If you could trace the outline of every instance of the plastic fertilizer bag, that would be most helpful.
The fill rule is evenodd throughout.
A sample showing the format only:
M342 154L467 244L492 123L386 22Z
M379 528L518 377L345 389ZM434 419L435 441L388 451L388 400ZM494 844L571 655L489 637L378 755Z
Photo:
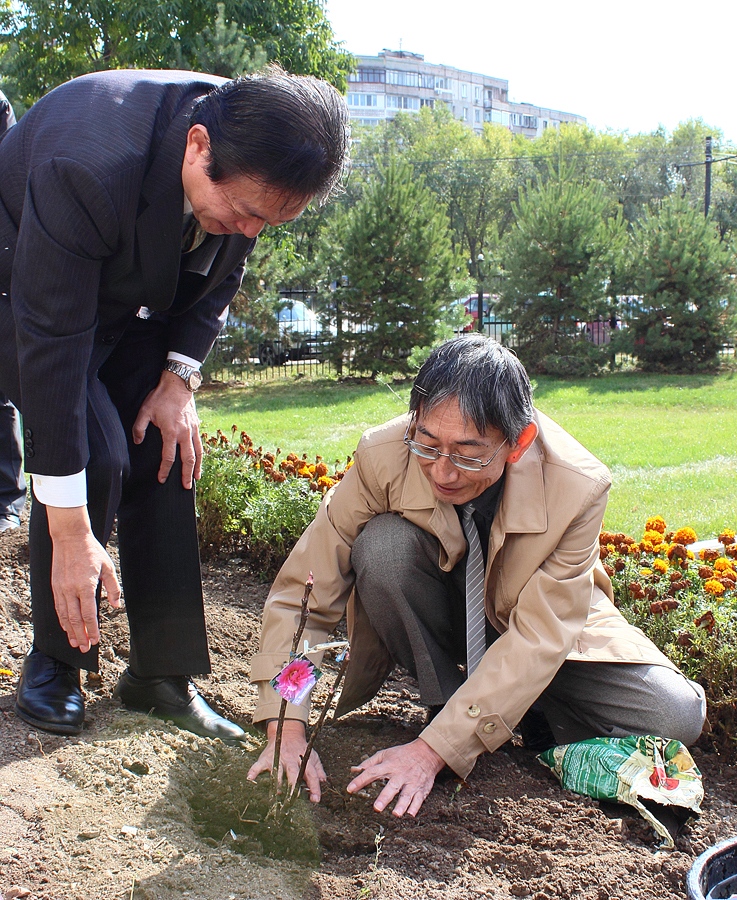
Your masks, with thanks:
M672 836L651 810L653 804L666 807L675 807L698 815L703 797L702 777L689 752L681 742L648 735L619 738L596 738L551 748L538 756L539 760L553 771L565 789L597 799L626 803L636 808L662 839L662 847L671 849L675 846Z

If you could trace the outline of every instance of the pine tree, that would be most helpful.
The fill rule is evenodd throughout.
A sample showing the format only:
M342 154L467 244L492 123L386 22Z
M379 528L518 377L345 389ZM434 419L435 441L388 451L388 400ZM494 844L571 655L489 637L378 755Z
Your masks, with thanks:
M522 361L539 371L567 371L556 358L573 356L582 360L589 356L589 348L580 339L581 325L600 316L608 318L607 292L614 260L623 243L624 231L620 218L612 213L612 205L600 183L580 184L564 171L545 183L529 184L516 206L516 222L505 242L502 257L505 279L499 311L511 315ZM586 367L572 365L572 371L584 371Z
M414 347L425 347L433 343L441 308L453 299L453 280L456 275L457 262L452 251L447 216L438 206L436 199L407 164L395 160L379 171L367 187L361 200L335 219L329 232L334 246L335 270L347 284L337 292L341 317L346 329L341 336L353 355L356 368L370 370L373 375L408 370L407 358Z
M720 239L714 224L690 205L687 199L671 196L647 216L634 233L634 289L641 298L641 313L619 337L621 347L634 355L642 368L648 371L691 372L712 371L718 367L720 346L730 340L734 330L735 270L734 256Z

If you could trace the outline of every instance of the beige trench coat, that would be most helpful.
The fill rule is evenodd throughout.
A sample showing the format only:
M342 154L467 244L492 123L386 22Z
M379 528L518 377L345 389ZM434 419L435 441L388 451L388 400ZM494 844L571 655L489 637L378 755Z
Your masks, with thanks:
M513 728L550 682L564 660L656 663L676 668L640 631L627 623L612 603L611 584L600 563L598 539L611 480L607 468L554 422L536 410L539 437L519 461L508 466L503 496L491 530L485 584L486 614L501 636L487 651L477 669L420 735L460 776L466 777L482 751L493 751L511 737ZM260 651L251 661L251 680L259 684L259 702L253 721L277 717L281 700L268 683L288 659L306 579L312 571L314 583L305 638L311 646L325 640L347 610L352 655L338 709L340 715L370 700L393 666L388 654L370 625L356 595L350 557L353 542L368 520L381 513L397 513L439 538L439 567L448 572L463 558L467 546L455 508L436 499L418 463L402 442L408 418L404 416L364 433L355 456L355 462L340 484L327 494L317 514L277 576L265 605ZM306 720L309 708L289 705L287 716ZM311 657L319 665L320 653Z

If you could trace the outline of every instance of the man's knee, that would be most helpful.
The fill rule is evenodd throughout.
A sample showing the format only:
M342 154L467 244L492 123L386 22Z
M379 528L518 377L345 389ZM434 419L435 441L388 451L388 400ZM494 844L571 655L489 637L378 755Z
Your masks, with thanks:
M691 745L697 741L701 733L706 716L706 702L704 690L700 685L688 679L679 672L660 666L650 667L645 680L653 692L653 704L657 709L656 715L659 719L650 730L660 736L678 740L685 745Z
M373 584L380 583L394 587L406 583L415 584L418 570L438 569L439 549L437 539L400 516L390 513L376 516L369 520L354 542L350 559L359 585L369 578Z

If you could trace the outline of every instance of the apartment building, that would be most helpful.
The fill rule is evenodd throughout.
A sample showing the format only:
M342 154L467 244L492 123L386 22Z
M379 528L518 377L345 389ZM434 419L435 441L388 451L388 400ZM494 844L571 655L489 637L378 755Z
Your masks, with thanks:
M587 123L582 116L536 106L532 104L509 102L508 80L426 62L423 55L406 51L383 50L376 56L357 56L358 68L349 78L348 103L351 120L357 124L370 125L392 118L400 111L415 113L425 106L433 108L438 104L445 104L454 116L478 132L482 131L484 122L495 122L529 138L537 137L549 127L557 128L562 122Z

